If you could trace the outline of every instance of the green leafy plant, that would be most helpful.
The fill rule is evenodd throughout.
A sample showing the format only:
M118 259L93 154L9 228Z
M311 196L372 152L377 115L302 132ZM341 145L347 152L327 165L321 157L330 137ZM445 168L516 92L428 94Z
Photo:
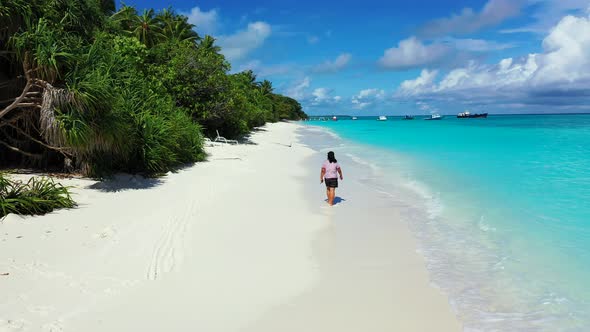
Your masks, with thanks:
M51 212L56 209L74 207L76 204L71 197L68 188L56 183L52 179L45 177L33 177L26 182L16 181L11 181L0 173L0 219L11 213L22 215L41 215Z
M151 9L139 13L134 7L123 5L117 10L113 0L63 0L55 1L33 0L0 0L0 55L0 61L8 70L0 81L0 86L11 86L10 98L0 102L0 165L76 170L90 176L99 177L117 172L161 174L181 165L204 159L203 136L213 137L219 132L223 137L238 138L258 126L285 119L297 120L306 116L296 100L274 93L271 81L260 81L253 71L230 73L231 66L212 36L202 37L186 17L169 8L157 12Z

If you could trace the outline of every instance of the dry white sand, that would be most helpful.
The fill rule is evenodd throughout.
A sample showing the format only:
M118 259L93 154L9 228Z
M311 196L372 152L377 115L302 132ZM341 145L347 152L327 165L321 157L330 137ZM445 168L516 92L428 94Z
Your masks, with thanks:
M395 210L383 203L382 209L368 213L364 204L354 205L355 198L334 208L315 208L323 204L318 170L306 167L318 154L296 142L296 124L278 123L254 134L250 145L212 147L210 160L159 179L151 179L122 175L101 183L82 179L64 180L63 184L73 186L78 208L58 211L45 216L21 218L10 214L0 225L0 331L300 331L456 331L461 329L443 295L429 284L423 259L415 252L415 244L406 226L395 221ZM367 227L346 220L368 220ZM317 185L318 195L308 194Z

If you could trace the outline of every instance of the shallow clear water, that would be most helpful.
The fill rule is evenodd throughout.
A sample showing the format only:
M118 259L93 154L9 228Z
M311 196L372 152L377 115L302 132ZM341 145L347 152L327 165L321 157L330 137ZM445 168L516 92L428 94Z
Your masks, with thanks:
M449 293L452 304L468 330L535 331L590 331L590 115L531 115L526 116L491 116L486 119L466 119L446 118L440 121L424 121L420 119L406 121L396 118L381 122L371 118L330 122L313 121L307 124L328 128L340 138L340 146L335 147L336 154L346 154L377 169L375 178L370 180L376 189L406 200L421 211L406 214L407 219L422 245L434 283Z

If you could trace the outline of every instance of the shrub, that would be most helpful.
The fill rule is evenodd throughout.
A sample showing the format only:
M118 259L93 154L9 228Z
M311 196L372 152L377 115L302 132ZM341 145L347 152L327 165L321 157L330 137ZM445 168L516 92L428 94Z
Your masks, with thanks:
M71 197L68 188L54 182L52 179L44 177L33 177L26 182L18 181L12 181L0 174L0 219L11 213L22 215L41 215L51 212L56 209L74 207L76 204Z

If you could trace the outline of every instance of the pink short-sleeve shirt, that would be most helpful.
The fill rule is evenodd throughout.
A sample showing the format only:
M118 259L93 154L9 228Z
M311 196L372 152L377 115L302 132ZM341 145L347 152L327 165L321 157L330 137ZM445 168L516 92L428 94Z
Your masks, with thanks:
M322 169L325 169L325 173L324 178L326 179L333 178L337 178L338 176L337 170L341 168L340 167L338 163L331 163L327 160L322 164Z

